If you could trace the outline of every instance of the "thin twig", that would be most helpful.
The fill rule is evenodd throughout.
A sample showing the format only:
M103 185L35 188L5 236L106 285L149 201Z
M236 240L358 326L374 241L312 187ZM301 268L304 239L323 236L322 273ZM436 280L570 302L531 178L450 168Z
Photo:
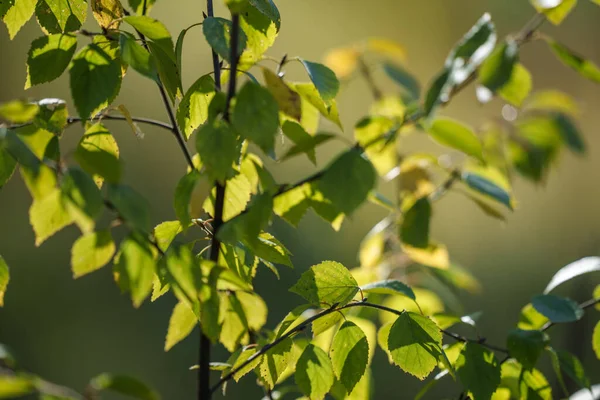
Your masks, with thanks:
M160 121L148 118L140 117L131 117L131 121L141 123L159 127L170 131L171 132L173 131L173 127L167 123ZM128 121L124 116L100 115L86 120L92 122L104 120L109 120ZM83 121L83 118L76 116L67 118L67 126ZM28 123L9 125L7 129L17 129L32 125L34 122L28 122Z
M592 299L579 304L579 307L583 310L595 306L596 304L600 304L600 298L595 298L597 299ZM543 332L556 325L556 323L549 321L539 329Z
M373 97L376 101L381 99L383 96L382 92L377 85L374 79L368 66L365 62L362 56L358 57L358 61L359 69L367 84L372 93Z

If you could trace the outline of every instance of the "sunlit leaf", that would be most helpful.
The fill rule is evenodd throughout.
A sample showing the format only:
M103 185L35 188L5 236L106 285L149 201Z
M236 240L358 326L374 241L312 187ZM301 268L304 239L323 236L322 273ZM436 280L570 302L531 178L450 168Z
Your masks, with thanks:
M177 217L183 227L187 227L191 220L190 209L190 203L194 189L200 179L202 179L202 176L198 170L193 170L193 171L183 176L178 183L175 191L174 200L174 208Z
M33 228L36 238L35 242L36 246L40 245L46 240L65 227L69 225L73 222L72 218L64 206L62 199L62 195L59 189L56 189L40 199L35 199L29 211L30 222Z
M303 112L302 113L302 120L305 120L304 113L306 107L305 103L312 107L317 109L319 113L329 120L333 122L342 129L342 127L336 102L332 99L327 103L323 100L314 84L310 83L295 83L297 84L290 85L301 97L304 101L302 103ZM311 132L311 129L307 128L305 122L301 122L308 132Z
M339 90L339 82L333 71L327 67L321 64L307 61L302 59L301 61L314 85L319 93L322 100L327 104L336 97Z
M479 71L479 81L482 86L478 90L478 99L482 102L487 102L491 97L491 95L506 86L510 82L514 69L518 62L519 50L517 43L513 40L507 40L495 49L482 65Z
M7 28L11 40L13 39L25 23L32 17L38 2L37 0L22 0L20 1L6 1L7 5L9 8L5 10L3 8L3 13L2 18Z
M510 332L507 339L507 347L512 357L516 358L523 366L527 370L534 368L545 346L549 340L547 336L542 332L538 330L529 330L515 329Z
M291 89L283 80L281 77L277 76L274 72L267 68L262 68L265 84L267 88L278 103L279 110L285 115L296 121L300 121L302 118L301 99L299 94Z
M167 332L164 350L168 351L175 345L187 337L198 323L198 319L194 313L186 303L178 302L174 308L169 321L168 332Z
M456 363L456 371L466 389L472 394L474 400L489 399L501 382L501 367L493 352L476 343L467 343L463 349Z
M325 304L328 305L338 304L343 305L349 302L355 296L359 289L356 281L349 272L342 264L331 261L325 261L317 265L311 267L308 271L304 272L290 291L301 296L311 303L317 305Z
M457 121L447 118L437 118L428 129L428 133L438 142L443 145L453 148L482 161L482 144L471 128Z
M542 328L549 320L543 315L536 311L532 304L527 304L521 311L518 324L518 328L526 330L533 330Z
M273 204L272 197L268 194L260 194L253 198L248 207L248 211L229 220L219 229L218 236L223 242L235 245L239 241L251 247L258 246L260 241L259 234L265 229L269 222L272 214Z
M176 99L181 99L183 91L182 84L182 80L176 64L173 60L171 55L162 47L153 41L148 41L147 45L156 63L160 80L171 100L174 103Z
M522 64L517 63L514 67L509 81L499 89L498 94L509 103L517 107L521 106L530 93L533 85L531 74Z
M268 351L261 361L259 368L260 375L266 383L268 388L272 389L288 366L292 356L292 350L293 342L290 338L286 338L277 345Z
M600 83L600 68L594 63L585 59L565 46L553 40L547 40L548 44L556 56L565 64L577 72L582 76L596 83Z
M135 13L139 14L143 14L144 11L146 11L146 13L150 11L156 0L128 0L128 2L131 7L134 11ZM144 6L146 7L145 10L144 10Z
M400 237L403 243L416 248L427 248L429 245L429 239L430 221L432 212L431 203L427 197L424 197L417 200L404 214L400 228Z
M134 307L138 308L152 291L154 273L156 264L152 250L147 240L139 234L133 232L121 242L115 264L116 279L120 287L123 292L130 292L131 297Z
M366 336L362 329L353 322L347 321L340 327L333 340L330 351L333 369L335 374L347 391L350 394L366 372L369 354L369 344Z
M54 35L43 36L34 40L28 53L27 66L27 79L25 88L39 84L52 81L60 77L69 65L77 47L77 39L74 35L64 34L52 34Z
M209 75L204 75L197 80L186 92L177 109L177 123L187 139L189 139L193 132L204 123L205 123L208 117L208 107L215 94L215 84L213 78Z
M590 389L591 387L590 383L583 366L580 360L574 355L567 351L561 350L555 351L551 349L550 352L554 370L560 375L559 368L565 373L580 387ZM562 376L558 378L562 381Z
M87 16L87 2L84 0L40 0L36 7L36 14L37 20L43 31L48 34L62 33L71 32L79 29L85 21Z
M231 32L232 26L231 21L222 18L214 17L207 17L203 23L203 30L205 38L214 51L221 57L231 63ZM246 41L247 39L244 31L240 31L238 42L237 54L241 54L246 46Z
M71 167L63 177L61 183L61 189L66 207L75 222L84 233L90 233L94 228L96 220L102 213L104 206L102 195L91 176L76 167Z
M593 331L592 342L592 347L595 353L597 358L600 360L600 320L596 325Z
M93 378L89 384L96 390L106 390L123 395L133 397L131 398L142 400L159 400L159 395L144 383L137 379L129 376L104 373Z
M558 286L574 278L587 273L600 271L600 257L585 257L561 268L552 278L548 285L544 290L544 294L548 293Z
M384 294L401 294L410 298L414 300L416 299L415 295L412 289L407 285L397 280L383 280L385 281L380 281L361 286L360 290L367 293Z
M0 104L0 117L5 120L15 123L26 123L34 119L34 117L38 114L39 110L39 106L34 103L22 100L14 100Z
M539 295L532 298L532 306L540 313L549 319L552 323L558 323L573 322L578 320L582 317L584 312L579 305L575 302L573 300L552 295Z
M385 175L392 169L398 165L398 158L396 142L393 140L389 140L397 130L395 122L389 118L381 117L370 117L360 120L355 127L354 134L356 140L365 150L367 155L380 175Z
M8 399L21 397L32 393L35 389L34 383L30 377L24 376L3 374L0 378L0 398L4 399Z
M361 54L359 50L353 47L344 47L330 50L325 57L325 65L332 70L339 79L345 79L351 76L356 69Z
M578 117L580 114L579 104L569 95L563 92L556 90L544 90L535 92L528 98L523 108L524 111L536 111L538 110L556 112L571 116L572 117Z
M198 132L196 138L196 148L204 165L210 178L222 182L229 178L233 173L233 163L239 158L239 151L236 136L232 128L225 122L221 120L215 120L201 127Z
M324 351L310 343L304 350L298 361L296 366L295 379L296 383L302 392L312 400L322 400L329 391L334 382L334 374L330 359Z
M117 29L120 24L120 20L124 14L123 6L121 4L120 0L92 0L91 3L93 15L96 20L102 29Z
M176 60L172 38L168 30L163 23L153 18L145 16L127 16L122 20L133 27L147 38L153 42L163 50L174 63Z
M533 5L537 11L543 13L549 21L556 25L560 25L563 21L571 12L577 4L577 0L530 0Z
M119 42L120 50L123 62L130 66L139 73L144 76L153 80L157 81L158 77L157 66L153 54L144 49L141 44L137 42L135 37L128 33L124 32L119 35Z
M102 124L98 123L91 126L85 133L75 151L75 158L81 167L88 173L106 180L111 183L115 183L120 180L122 168L119 158L119 150L116 141L109 131L102 125Z
M99 269L111 261L115 252L116 248L115 244L112 238L111 232L106 229L101 231L93 232L80 237L75 242L71 250L71 264L74 278L78 278Z

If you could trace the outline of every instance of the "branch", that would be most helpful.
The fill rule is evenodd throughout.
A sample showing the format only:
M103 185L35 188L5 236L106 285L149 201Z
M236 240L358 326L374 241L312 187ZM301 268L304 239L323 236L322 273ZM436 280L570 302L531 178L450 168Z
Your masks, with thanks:
M140 117L131 117L131 120L134 122L142 123L150 125L155 126L168 130L172 132L174 130L173 126L161 121L156 120L148 118ZM102 116L88 119L88 121L114 120L123 121L128 121L124 116L118 116L104 115ZM67 124L70 125L84 120L80 117L69 117L67 120Z

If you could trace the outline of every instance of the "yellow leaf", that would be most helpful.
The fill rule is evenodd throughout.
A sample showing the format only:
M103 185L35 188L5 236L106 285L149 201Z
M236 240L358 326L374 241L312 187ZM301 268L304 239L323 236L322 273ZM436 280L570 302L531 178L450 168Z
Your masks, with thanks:
M196 316L189 306L183 302L179 302L174 308L170 318L168 330L166 338L164 351L168 351L175 345L187 337L198 323L198 320Z
M339 48L331 50L326 56L324 61L327 66L334 71L334 72L339 79L343 79L349 77L355 70L358 64L358 60L360 56L360 52L356 49L352 47L345 48Z
M404 48L397 43L387 39L377 38L371 38L367 40L366 48L370 51L377 53L386 57L387 58L403 62L406 60L406 52Z
M445 269L449 268L449 257L447 249L444 245L431 243L428 248L417 248L409 246L405 244L402 245L402 249L407 256L413 261L417 263L436 268Z

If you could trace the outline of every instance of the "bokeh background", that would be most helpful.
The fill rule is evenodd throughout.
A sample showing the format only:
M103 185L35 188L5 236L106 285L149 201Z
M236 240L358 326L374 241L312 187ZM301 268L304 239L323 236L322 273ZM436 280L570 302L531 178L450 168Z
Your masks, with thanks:
M195 392L195 373L187 369L197 362L197 331L166 354L162 349L170 312L175 302L169 295L134 311L127 297L120 294L109 267L75 281L69 268L70 246L79 234L76 228L67 228L36 249L27 217L31 199L17 174L0 192L0 252L11 267L11 281L0 316L0 342L9 346L23 367L52 381L82 390L90 378L105 371L130 373L150 383L167 399L192 399ZM522 62L534 73L534 89L559 88L578 98L584 111L580 124L589 148L584 157L565 154L544 185L535 186L518 179L514 185L519 207L504 225L487 217L461 196L451 194L437 204L432 235L447 245L453 258L481 280L485 295L463 295L468 312L484 310L479 329L491 341L499 343L516 322L520 308L544 288L553 273L568 262L600 252L600 135L600 90L558 62L543 43L531 43L522 50ZM361 0L278 0L283 22L279 39L268 54L279 58L285 53L321 61L327 50L372 36L388 38L400 43L408 50L408 66L425 86L439 69L452 45L486 10L491 13L501 36L518 30L534 13L526 0ZM277 220L271 228L294 254L295 270L282 269L279 282L266 268L259 271L257 288L270 307L269 326L273 326L301 299L287 290L303 270L324 259L338 260L350 268L357 265L357 246L370 227L385 215L381 209L367 204L345 223L339 235L311 213L305 217L297 231ZM136 139L125 124L107 123L116 137L126 164L126 180L151 200L154 222L174 219L172 192L186 166L172 135L144 125L145 139ZM0 28L0 102L17 97L70 99L67 75L53 83L23 91L26 56L30 41L42 34L33 20L10 42L5 27ZM547 25L542 29L593 60L600 61L600 7L581 0L579 6L560 28ZM570 349L583 359L593 383L600 383L600 363L593 355L589 339L599 312L592 311L581 322L553 328L553 345ZM133 114L167 120L155 85L131 72L125 80L116 104L125 103ZM375 398L412 398L421 384L388 364L380 350L375 359ZM151 14L161 17L175 37L180 30L200 20L205 2L188 0L159 0ZM357 79L345 86L338 102L347 137L351 137L353 124L367 112L371 99L365 84ZM198 29L188 33L184 55L184 88L211 69L210 52ZM473 90L464 90L443 113L476 125L501 111L501 102L482 107L475 102ZM294 181L314 170L306 160L300 158L281 165L268 164L280 182ZM593 287L600 282L597 274L560 287L559 293L581 301L589 298ZM250 377L230 387L228 398L253 399L263 396ZM62 152L68 156L82 133L79 125L66 131ZM322 147L317 156L323 165L341 149L340 144L331 143ZM443 385L427 398L457 397L460 388ZM414 140L409 145L416 149L436 148L428 140ZM379 72L374 73L387 92L394 92L394 86ZM225 361L223 349L216 352L216 360ZM289 73L296 78L302 72L292 67Z

